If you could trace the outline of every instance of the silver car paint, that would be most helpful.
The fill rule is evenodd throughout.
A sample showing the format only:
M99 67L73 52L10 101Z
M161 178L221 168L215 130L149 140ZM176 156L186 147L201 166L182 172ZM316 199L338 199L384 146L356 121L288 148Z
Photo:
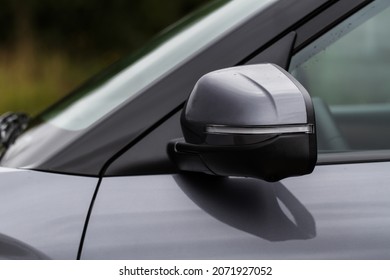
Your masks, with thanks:
M41 172L4 168L0 168L1 179L0 184L0 259L44 259L48 258L59 259L76 259L82 231L87 213L98 179L93 178L53 174Z
M82 259L390 259L390 162L376 163L317 166L313 174L305 176L286 179L279 183L267 183L259 180L238 178L223 179L197 175L164 175L104 178L95 203L87 233L82 255Z

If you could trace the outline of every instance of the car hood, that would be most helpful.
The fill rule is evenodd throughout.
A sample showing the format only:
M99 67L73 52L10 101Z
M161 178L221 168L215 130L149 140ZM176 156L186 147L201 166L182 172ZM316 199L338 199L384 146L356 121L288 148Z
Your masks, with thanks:
M33 171L6 168L0 167L0 259L43 259L47 258L62 259L76 259L82 231L90 202L97 183L97 179L55 174Z

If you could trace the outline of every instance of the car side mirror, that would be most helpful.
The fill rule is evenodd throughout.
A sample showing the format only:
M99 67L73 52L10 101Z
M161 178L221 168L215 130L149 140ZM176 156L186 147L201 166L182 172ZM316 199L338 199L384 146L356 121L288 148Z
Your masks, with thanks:
M310 96L301 84L292 77L288 72L273 64L258 64L228 68L209 73L200 78L196 84L182 112L181 123L184 139L176 139L171 141L167 147L171 158L181 171L191 171L223 176L238 176L259 178L268 181L276 181L287 177L307 174L313 171L317 158L314 111Z

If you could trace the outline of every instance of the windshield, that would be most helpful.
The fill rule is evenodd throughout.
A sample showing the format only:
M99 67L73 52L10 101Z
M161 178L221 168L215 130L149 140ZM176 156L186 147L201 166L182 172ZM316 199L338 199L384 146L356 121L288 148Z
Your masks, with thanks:
M74 131L85 129L123 103L136 98L139 93L170 72L193 57L197 53L222 36L232 28L268 4L275 0L254 0L236 1L218 0L191 15L163 33L153 41L140 52L129 57L123 59L101 74L97 76L72 94L39 116L40 119L62 129Z

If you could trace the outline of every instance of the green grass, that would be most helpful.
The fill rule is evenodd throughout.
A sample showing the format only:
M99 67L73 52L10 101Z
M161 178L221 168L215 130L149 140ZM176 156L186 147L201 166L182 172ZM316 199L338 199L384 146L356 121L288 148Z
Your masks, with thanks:
M25 112L31 115L35 115L79 85L88 78L107 65L107 60L87 58L86 59L74 58L58 50L47 52L43 50L35 50L31 48L17 49L19 50L0 50L0 114L10 111Z

